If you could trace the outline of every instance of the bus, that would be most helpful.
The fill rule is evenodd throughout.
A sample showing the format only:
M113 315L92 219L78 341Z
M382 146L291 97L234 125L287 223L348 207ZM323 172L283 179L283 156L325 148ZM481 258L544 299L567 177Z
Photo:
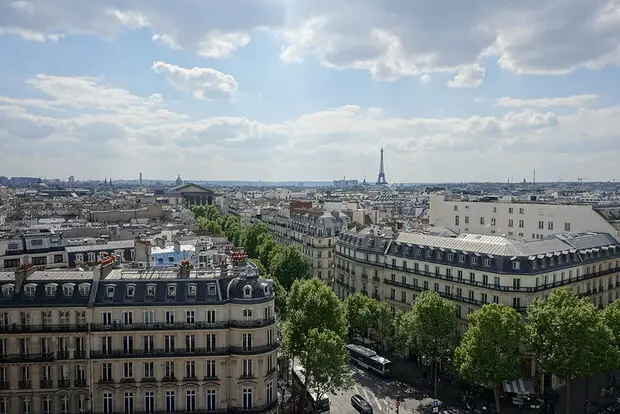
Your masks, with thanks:
M326 414L330 413L330 401L327 395L321 396L323 397L316 402L317 393L315 390L309 387L304 389L305 378L301 366L294 361L293 364L293 378L294 388L301 392L305 392L305 397L310 406L306 407L306 413Z
M350 361L355 363L363 368L371 370L383 376L390 376L392 369L392 362L387 359L380 356L374 351L368 348L359 345L351 344L346 345L349 352Z

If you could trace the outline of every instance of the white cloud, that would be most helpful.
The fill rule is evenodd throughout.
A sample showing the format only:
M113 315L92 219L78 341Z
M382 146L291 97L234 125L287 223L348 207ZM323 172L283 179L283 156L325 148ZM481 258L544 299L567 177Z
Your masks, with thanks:
M457 4L450 0L427 1L423 0L377 2L373 0L334 3L326 0L298 0L288 29L284 34L287 44L280 57L288 61L298 61L307 56L315 57L326 67L358 69L380 74L387 73L388 79L440 71L454 71L460 67L473 65L483 56L496 56L503 68L519 73L565 73L580 67L598 68L620 62L620 15L617 0L586 1L580 0L567 0L545 4L531 0L512 2L478 0Z
M150 29L154 41L174 48L193 51L203 56L215 58L225 57L248 44L254 31L264 27L279 28L283 22L285 9L278 0L257 0L249 2L242 0L231 0L216 4L202 0L180 0L176 2L141 0L102 0L85 2L81 0L22 0L0 4L0 33L13 34L29 40L44 41L57 40L65 35L92 35L110 39L117 38L127 32L142 28Z
M191 93L195 98L209 100L213 99L230 98L236 94L237 90L237 84L233 76L228 74L223 73L211 68L184 68L171 64L159 61L152 63L151 69L158 74L163 74L174 88L180 91Z
M192 172L199 174L207 164L210 170L206 176L193 178L253 180L258 179L331 179L342 176L360 178L376 175L379 141L386 148L386 173L389 181L408 181L495 180L498 174L519 177L528 173L531 165L536 165L540 179L586 175L591 178L610 179L609 167L620 157L620 141L616 138L620 125L620 106L598 109L578 109L564 115L533 109L518 109L501 116L437 117L433 118L395 117L378 108L349 105L306 114L286 121L269 123L240 116L217 116L194 118L167 110L164 98L156 93L146 97L141 97L94 78L76 78L39 75L28 81L28 85L47 95L45 99L0 97L0 152L3 156L3 169L12 175L75 176L85 178L111 176L118 178L136 177L140 171L155 179L175 178L179 171L184 177ZM30 163L22 162L27 154Z
M432 80L431 76L427 74L423 74L420 78L420 82L423 84L427 84L431 82Z
M525 107L536 108L559 107L581 107L597 99L599 97L595 94L584 94L582 95L574 95L566 97L544 98L521 99L509 97L502 97L497 100L497 105L505 107Z
M486 70L479 65L474 65L460 68L452 79L452 80L447 83L447 86L454 88L476 87L481 84L485 76Z

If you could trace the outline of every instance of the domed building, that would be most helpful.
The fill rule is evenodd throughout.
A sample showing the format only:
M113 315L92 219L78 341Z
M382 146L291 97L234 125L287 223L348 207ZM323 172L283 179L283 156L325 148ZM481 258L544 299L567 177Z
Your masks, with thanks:
M180 174L178 174L178 176L175 182L176 187L177 186L181 186L183 185L183 181L180 176Z

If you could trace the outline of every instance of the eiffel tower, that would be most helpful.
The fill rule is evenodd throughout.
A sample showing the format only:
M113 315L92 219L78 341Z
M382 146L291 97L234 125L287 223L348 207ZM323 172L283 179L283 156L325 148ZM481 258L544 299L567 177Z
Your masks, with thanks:
M384 159L383 155L384 151L381 147L380 164L379 172L376 184L379 185L386 185L388 184L386 178L384 170Z

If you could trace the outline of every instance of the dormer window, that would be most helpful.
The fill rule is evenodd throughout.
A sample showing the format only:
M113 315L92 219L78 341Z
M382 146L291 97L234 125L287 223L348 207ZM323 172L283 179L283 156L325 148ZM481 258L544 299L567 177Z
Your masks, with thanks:
M518 261L513 261L512 264L512 268L515 270L519 270L520 268L520 262Z
M195 297L196 295L196 289L197 289L196 285L192 284L191 284L187 286L187 295L190 297Z
M14 285L12 284L7 284L2 286L2 292L3 296L9 297L13 296L14 292Z
M167 295L170 297L175 297L176 295L176 286L172 285L169 285L167 288Z
M267 297L270 293L270 291L269 286L265 286L264 289L264 293Z
M243 297L246 298L252 298L252 288L248 285L243 288Z
M112 299L113 297L114 299L115 288L114 286L106 286L106 298Z
M147 298L148 297L153 297L155 296L156 286L154 285L148 285L146 291Z
M73 296L74 288L74 286L69 284L63 286L63 295L68 297Z
M135 295L135 286L133 286L129 285L131 286L126 286L126 296L129 298L133 298Z
M34 297L35 295L36 289L36 285L32 284L30 284L25 286L24 291L25 295L29 297Z
M489 258L485 259L484 260L484 266L488 267L491 266L491 259L487 259Z
M208 288L208 295L211 296L215 296L217 293L216 286L214 285L209 285Z
M460 263L464 263L465 261L465 255L459 255L459 261Z
M472 257L471 260L472 265L477 265L478 263L478 257Z
M447 255L447 259L450 261L452 261L454 257L453 253L448 253Z
M79 294L82 296L86 296L89 294L90 290L90 284L84 283L86 284L81 284L79 287Z
M46 296L55 296L56 294L56 286L54 285L47 285L46 288Z

